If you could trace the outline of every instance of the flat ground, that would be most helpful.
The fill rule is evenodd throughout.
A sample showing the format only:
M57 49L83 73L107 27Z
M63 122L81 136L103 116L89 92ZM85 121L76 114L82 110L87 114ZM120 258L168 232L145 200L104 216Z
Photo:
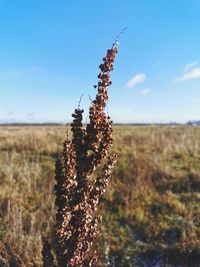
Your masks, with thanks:
M105 198L102 199L102 208L103 218L99 240L102 266L118 266L122 267L141 266L199 266L200 262L200 128L189 126L114 126L114 142L113 150L118 154L118 160L108 187ZM55 161L62 148L62 143L66 135L66 127L0 127L0 266L36 266L42 266L41 257L42 244L41 239L42 234L50 231L54 218L54 169Z

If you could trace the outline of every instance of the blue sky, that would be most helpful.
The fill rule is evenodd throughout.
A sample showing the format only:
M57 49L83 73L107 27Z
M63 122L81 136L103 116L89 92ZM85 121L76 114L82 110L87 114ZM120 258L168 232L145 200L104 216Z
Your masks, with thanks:
M0 0L0 122L70 122L72 110L78 105L80 94L84 95L81 103L85 111L85 120L87 120L89 97L95 97L95 90L93 86L97 81L98 67L107 50L112 44L116 36L124 27L129 27L120 39L119 51L112 76L113 85L110 89L110 99L107 112L113 117L114 122L168 122L173 121L184 122L191 119L200 119L200 0L85 0L41 0L18 0Z

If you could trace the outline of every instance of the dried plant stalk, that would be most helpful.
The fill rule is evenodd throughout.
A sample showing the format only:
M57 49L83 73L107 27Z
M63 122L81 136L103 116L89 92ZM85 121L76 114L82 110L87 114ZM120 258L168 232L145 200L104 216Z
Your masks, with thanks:
M95 248L95 243L98 233L98 226L101 218L96 212L100 199L105 192L116 157L115 155L108 155L108 152L113 142L112 133L112 121L110 117L105 114L105 109L108 98L107 90L111 84L109 72L113 70L114 59L117 53L117 46L115 42L110 50L107 51L107 55L103 58L103 62L99 67L101 71L98 76L99 80L97 85L93 87L99 89L95 99L91 104L89 111L89 123L84 127L82 123L83 117L83 111L79 108L72 114L73 120L71 125L72 135L72 140L66 139L63 145L63 149L62 156L56 161L56 181L55 190L56 198L55 203L57 207L55 231L55 239L52 245L45 239L42 252L43 256L43 267L50 267L57 266L61 267L88 266L93 266L97 265L98 254ZM102 169L102 174L95 179L91 177L97 167L99 166L105 158L106 162ZM53 255L51 251L54 251Z

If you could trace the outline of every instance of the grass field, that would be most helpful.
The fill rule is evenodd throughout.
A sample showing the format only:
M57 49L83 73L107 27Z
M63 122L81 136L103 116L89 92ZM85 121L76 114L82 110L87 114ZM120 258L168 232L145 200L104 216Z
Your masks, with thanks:
M118 266L123 267L136 266L189 266L194 267L200 265L200 128L189 126L114 126L114 143L113 150L118 154L118 161L114 170L106 195L102 200L102 207L103 217L99 239L101 259L101 266ZM22 266L42 266L41 253L42 248L41 235L51 231L54 221L54 169L55 161L62 148L62 144L66 134L66 127L57 126L13 127L1 126L0 131L0 266L11 266L15 267Z

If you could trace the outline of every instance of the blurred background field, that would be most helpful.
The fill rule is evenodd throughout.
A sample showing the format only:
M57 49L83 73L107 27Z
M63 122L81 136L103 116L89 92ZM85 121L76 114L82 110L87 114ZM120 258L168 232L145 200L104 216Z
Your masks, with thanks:
M118 161L115 168L105 196L102 200L102 208L103 216L99 238L101 261L101 266L120 266L124 267L135 266L199 266L200 262L200 127L186 126L114 126L114 143L113 150L118 154ZM61 126L0 126L0 266L11 266L15 267L22 266L42 266L41 253L42 248L41 235L52 229L54 218L54 165L62 147L62 143L66 136L67 127Z

